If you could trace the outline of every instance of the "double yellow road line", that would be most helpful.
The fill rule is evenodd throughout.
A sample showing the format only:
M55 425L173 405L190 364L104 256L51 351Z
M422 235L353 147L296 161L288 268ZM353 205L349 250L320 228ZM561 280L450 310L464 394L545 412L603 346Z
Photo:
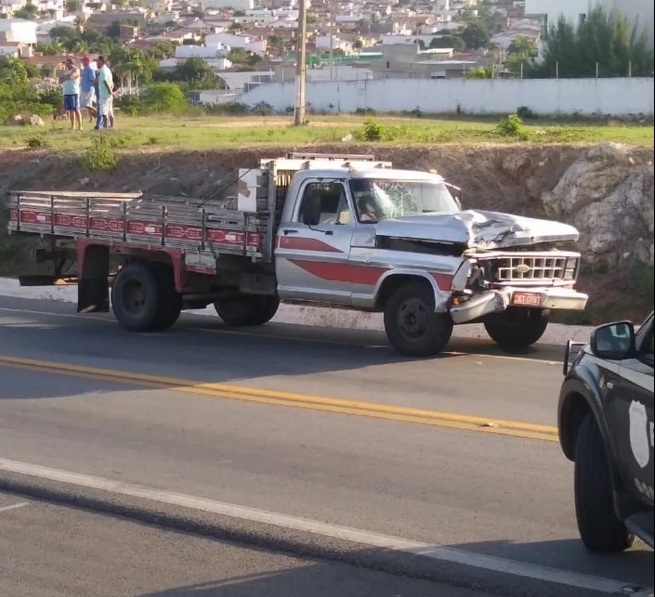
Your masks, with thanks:
M299 408L397 421L448 428L547 441L557 441L557 429L552 426L444 412L426 409L326 397L249 387L223 383L214 383L128 371L90 367L66 363L10 356L0 355L0 365L26 368L52 373L163 388L178 392L209 397Z

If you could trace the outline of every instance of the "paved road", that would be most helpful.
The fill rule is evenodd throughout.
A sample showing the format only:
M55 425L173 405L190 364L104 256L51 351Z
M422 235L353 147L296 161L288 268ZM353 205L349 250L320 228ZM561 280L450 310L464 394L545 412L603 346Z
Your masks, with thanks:
M488 597L483 593L440 585L424 580L406 578L338 563L294 557L144 525L112 517L20 498L0 492L0 594L7 597L220 597L334 597L338 595L360 597Z
M489 556L503 559L512 575L521 577L520 587L538 594L547 584L534 579L542 574L570 588L585 573L597 585L600 578L617 579L628 585L653 585L653 555L640 545L622 556L597 558L586 553L578 542L572 506L572 469L555 442L489 434L483 426L477 432L417 424L390 415L387 420L249 401L239 394L228 399L213 390L204 394L123 381L109 375L72 376L61 372L5 365L0 365L0 457L99 477L297 517L454 549L479 570L495 566ZM492 419L504 418L544 425L554 425L560 374L561 347L541 347L518 357L504 355L487 342L458 340L444 357L423 362L401 359L385 346L379 335L267 326L259 332L231 333L206 318L185 317L179 327L163 335L135 335L124 332L106 317L71 317L71 305L0 298L0 353L5 356L54 361L97 369L165 375L200 382L227 382L244 387L319 395L403 407L413 406ZM479 578L472 574L441 570L443 578ZM496 585L511 587L507 578ZM533 565L555 569L547 573Z

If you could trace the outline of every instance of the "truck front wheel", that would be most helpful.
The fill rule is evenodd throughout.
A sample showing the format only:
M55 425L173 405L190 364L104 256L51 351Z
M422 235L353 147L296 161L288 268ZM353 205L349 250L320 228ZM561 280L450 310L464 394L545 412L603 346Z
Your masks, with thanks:
M453 322L448 313L435 313L435 302L433 290L427 283L413 282L404 285L397 289L391 296L385 307L384 316L385 331L392 346L401 354L414 357L427 357L436 355L446 346L450 339L453 329Z
M215 301L214 305L217 313L224 322L230 326L252 326L263 325L272 319L275 315L279 306L279 300L277 296L261 295L243 295L237 298L227 299Z
M612 486L606 451L600 431L592 415L588 414L582 423L577 436L574 476L574 485L576 517L581 539L585 546L592 551L609 552L621 552L630 547L634 541L634 536L629 533L623 523L618 518L614 510Z
M510 307L506 311L487 316L484 322L485 329L491 338L500 346L507 349L523 349L537 342L543 335L548 325L549 319L549 314L548 310Z

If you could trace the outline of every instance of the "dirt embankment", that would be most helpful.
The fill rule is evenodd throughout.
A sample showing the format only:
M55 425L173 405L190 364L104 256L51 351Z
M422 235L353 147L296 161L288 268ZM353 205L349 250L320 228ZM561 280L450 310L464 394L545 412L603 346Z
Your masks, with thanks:
M234 178L237 168L256 166L260 158L281 156L292 150L319 153L374 153L378 159L392 160L398 168L435 169L464 191L464 207L504 211L535 217L553 217L576 225L581 231L580 247L586 258L579 285L590 292L592 299L587 312L567 321L593 324L605 319L629 317L639 319L652 308L653 178L653 149L610 146L534 145L489 145L472 147L442 145L427 147L344 146L274 147L226 151L127 154L119 157L117 168L111 172L91 172L74 163L70 156L44 151L13 150L0 153L0 194L10 189L142 191L160 194L206 197L224 192ZM5 214L0 213L0 273L13 275L25 267L26 253L24 241L5 237ZM635 252L634 245L638 239L641 249Z

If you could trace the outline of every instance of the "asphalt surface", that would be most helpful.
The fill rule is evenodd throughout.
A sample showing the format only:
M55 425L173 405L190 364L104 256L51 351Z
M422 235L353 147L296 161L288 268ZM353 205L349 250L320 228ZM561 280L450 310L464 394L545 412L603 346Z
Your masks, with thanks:
M30 500L18 500L16 496L0 493L0 594L6 597L305 597L334 597L338 595L361 597L487 597L487 594L355 567L335 561L322 561L289 556L141 524L118 518Z
M572 466L562 455L557 443L377 419L203 396L124 382L0 365L0 457L194 496L451 548L467 554L492 556L513 562L550 568L565 581L569 572L625 581L626 586L653 586L653 553L640 545L619 556L599 557L586 553L578 540L572 504ZM239 333L224 330L218 321L185 316L176 328L165 334L137 335L122 331L109 316L74 316L72 305L0 298L0 355L47 360L106 369L135 371L198 380L403 406L413 406L478 416L554 425L561 372L562 347L540 346L521 355L505 355L489 342L457 339L442 358L416 362L398 357L377 333L309 329L279 325ZM540 596L545 583L524 574L519 587Z

